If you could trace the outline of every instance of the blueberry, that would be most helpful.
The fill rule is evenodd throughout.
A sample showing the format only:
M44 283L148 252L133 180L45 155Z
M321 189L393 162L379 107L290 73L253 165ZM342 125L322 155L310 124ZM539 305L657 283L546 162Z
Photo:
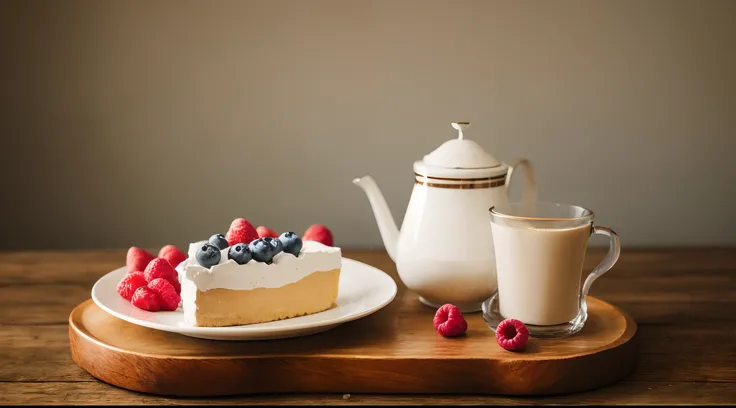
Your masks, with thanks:
M272 237L265 237L261 238L263 241L270 245L275 249L276 248L274 242L272 241L276 240Z
M215 246L211 244L207 243L202 245L197 251L195 256L198 263L202 266L206 268L210 268L220 263L221 258L221 254L219 249Z
M272 259L275 254L275 248L269 241L264 238L262 238L254 241L249 244L252 255L252 258L258 262L272 263Z
M228 251L228 259L233 259L237 264L242 265L246 263L252 259L252 254L250 248L244 244L240 243L230 247Z
M303 245L302 239L298 235L293 232L285 232L277 239L282 243L284 252L289 253L293 255L298 257Z
M229 245L224 235L220 234L215 234L210 237L208 242L221 250L222 250L228 247Z
M273 251L274 257L279 253L283 251L283 244L279 239L271 238L269 237L268 243L273 247Z

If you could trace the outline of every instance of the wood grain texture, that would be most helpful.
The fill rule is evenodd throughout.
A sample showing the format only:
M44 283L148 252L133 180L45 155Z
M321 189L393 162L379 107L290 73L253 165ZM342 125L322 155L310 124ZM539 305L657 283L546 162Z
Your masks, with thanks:
M92 285L100 276L122 265L126 250L84 251L40 251L0 252L0 404L11 404L278 404L357 404L655 404L735 404L736 397L736 297L731 296L736 290L736 248L668 248L634 249L625 248L616 266L593 286L591 294L629 312L639 324L640 360L635 372L623 381L592 391L552 397L511 397L464 395L406 395L352 394L349 400L342 400L342 394L305 394L283 395L261 394L251 396L201 399L157 397L124 390L98 381L74 364L69 349L67 319L72 308L88 298ZM375 266L396 276L394 266L383 250L346 250L346 256ZM590 270L606 254L604 249L590 248L584 270Z
M404 290L390 306L369 317L346 323L330 331L298 338L257 342L207 341L137 326L109 315L89 300L74 309L69 318L71 351L74 361L95 377L119 387L159 395L182 396L216 396L271 392L282 393L306 392L423 393L472 393L506 395L548 395L583 391L610 384L630 374L636 365L636 323L620 309L592 297L588 298L588 320L582 331L566 339L530 339L524 352L514 354L497 346L494 334L484 323L479 313L467 316L469 330L463 337L445 338L436 333L432 324L434 310L419 304L414 294Z
M0 383L0 402L10 405L44 404L85 405L577 405L679 405L686 404L719 405L732 405L736 398L736 383L674 383L631 381L627 380L593 391L555 396L533 397L517 397L445 394L423 395L411 395L401 394L389 395L352 393L348 394L333 393L327 394L272 394L211 398L180 398L162 397L128 391L99 382Z
M637 334L640 352L638 368L626 380L648 380L678 382L695 381L718 381L723 382L736 380L736 344L733 330L721 330L712 328L707 324L694 324L686 328L666 325L640 326ZM53 326L5 326L0 333L0 381L96 381L93 377L75 365L69 351L68 325L55 325Z

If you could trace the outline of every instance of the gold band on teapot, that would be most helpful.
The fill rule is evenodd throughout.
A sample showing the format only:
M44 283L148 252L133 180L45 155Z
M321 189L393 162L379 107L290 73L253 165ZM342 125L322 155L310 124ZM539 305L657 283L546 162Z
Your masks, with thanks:
M468 178L464 179L456 178L451 178L431 177L415 173L415 183L421 185L437 188L458 189L477 189L490 188L504 185L506 181L506 174L492 177L476 178Z

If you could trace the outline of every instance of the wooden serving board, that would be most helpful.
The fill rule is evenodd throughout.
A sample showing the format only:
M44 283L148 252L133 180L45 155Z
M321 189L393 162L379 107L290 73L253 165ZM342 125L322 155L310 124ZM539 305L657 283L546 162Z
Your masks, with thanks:
M583 331L565 339L530 339L524 352L510 352L498 347L494 334L486 325L480 313L466 315L469 329L463 337L445 338L435 332L432 322L435 310L421 304L412 293L401 287L395 301L377 313L321 333L304 337L278 340L237 342L204 340L142 327L126 322L104 312L90 299L74 308L69 318L70 344L73 359L81 367L100 380L126 389L169 396L215 396L257 393L320 392L355 393L462 393L516 395L531 395L568 393L596 388L626 377L635 367L637 354L635 340L637 325L629 315L617 308L596 298L588 297L589 317Z

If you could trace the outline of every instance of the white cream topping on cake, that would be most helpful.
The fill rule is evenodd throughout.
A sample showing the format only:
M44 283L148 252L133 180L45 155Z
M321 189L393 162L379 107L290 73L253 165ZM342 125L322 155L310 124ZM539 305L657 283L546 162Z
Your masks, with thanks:
M328 271L340 268L342 257L340 248L327 246L315 241L304 241L298 257L288 253L281 252L274 257L272 263L268 264L251 259L247 264L240 265L228 258L228 248L222 250L220 263L210 268L203 267L198 264L195 257L197 249L208 241L202 241L190 244L187 259L176 268L182 285L182 302L192 301L196 290L203 291L219 288L235 290L248 290L258 288L278 288L298 281L315 272L322 271Z

